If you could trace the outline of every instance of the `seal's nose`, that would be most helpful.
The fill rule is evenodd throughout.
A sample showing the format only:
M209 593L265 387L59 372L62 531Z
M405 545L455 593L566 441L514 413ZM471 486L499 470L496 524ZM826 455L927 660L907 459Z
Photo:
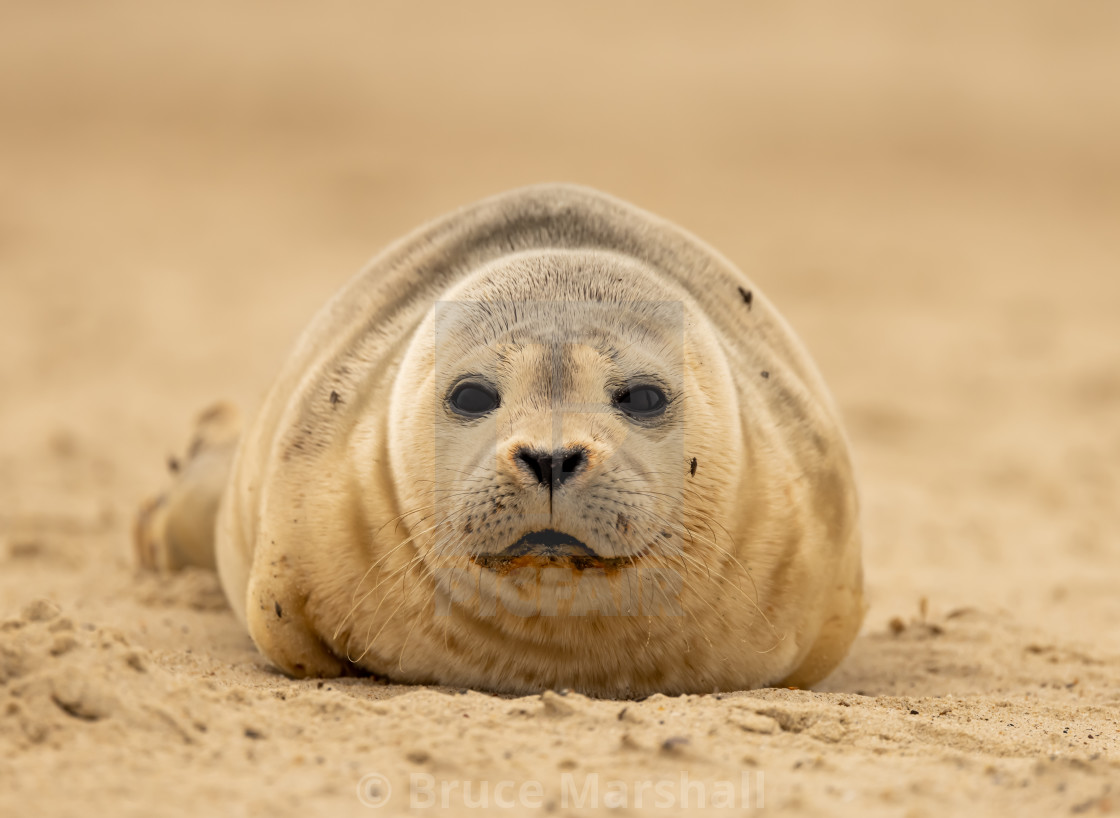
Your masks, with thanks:
M523 447L517 450L515 458L520 466L534 476L539 484L550 489L558 488L571 477L586 467L587 461L587 450L582 447L573 447L551 453L543 453Z

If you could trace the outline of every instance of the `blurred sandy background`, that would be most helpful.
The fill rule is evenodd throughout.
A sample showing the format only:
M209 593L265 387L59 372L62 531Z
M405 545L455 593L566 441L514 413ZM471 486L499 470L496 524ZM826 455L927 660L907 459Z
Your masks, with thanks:
M558 801L560 771L633 779L690 772L697 779L765 772L768 811L802 815L1099 814L1120 810L1120 5L1112 2L1008 2L564 3L0 2L0 621L0 734L1 814L386 814L407 805L399 794L411 770L453 779L542 779L555 814L585 814ZM818 692L772 691L622 704L517 700L361 683L290 682L267 670L205 576L136 577L127 534L135 505L164 482L164 458L182 445L195 412L219 396L253 408L309 316L380 247L424 220L479 197L536 181L574 181L603 189L683 224L735 260L779 306L815 355L845 414L862 480L870 615L851 657ZM379 813L360 805L354 787L366 772L385 773L399 796Z

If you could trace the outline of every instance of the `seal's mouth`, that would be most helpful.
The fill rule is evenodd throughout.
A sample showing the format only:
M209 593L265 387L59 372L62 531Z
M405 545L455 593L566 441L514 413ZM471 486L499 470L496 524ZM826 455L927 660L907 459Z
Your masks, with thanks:
M577 570L596 568L604 570L615 570L634 562L635 556L603 557L583 542L567 534L550 528L526 533L510 546L498 553L472 555L470 559L481 567L494 572L504 574L515 568L529 566L542 567L548 565L567 566Z
M528 556L543 556L572 557L579 556L595 558L599 556L593 549L574 537L552 529L545 529L540 531L528 532L498 555L507 557Z

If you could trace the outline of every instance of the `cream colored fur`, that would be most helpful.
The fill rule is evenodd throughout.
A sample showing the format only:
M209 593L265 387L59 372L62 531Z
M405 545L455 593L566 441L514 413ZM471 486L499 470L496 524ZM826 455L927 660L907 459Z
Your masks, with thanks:
M394 679L519 693L565 687L607 697L814 684L843 659L864 615L857 500L845 437L832 401L808 354L768 300L728 261L682 229L611 197L584 188L548 185L521 189L474 204L422 227L381 254L314 318L244 436L225 487L216 532L217 565L229 600L263 654L294 676L329 676L361 669ZM558 529L614 560L610 568L523 561L507 573L486 569L470 558L499 552L529 530ZM550 452L576 444L588 450L587 467L548 496L515 460L520 446ZM612 389L651 376L666 386L670 407L657 422L635 422L610 406ZM499 388L502 406L482 419L466 421L446 409L446 391L463 375L483 375Z

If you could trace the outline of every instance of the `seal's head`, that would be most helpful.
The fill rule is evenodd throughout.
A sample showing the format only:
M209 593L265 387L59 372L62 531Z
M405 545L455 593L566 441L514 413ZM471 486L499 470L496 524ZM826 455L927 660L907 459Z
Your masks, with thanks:
M703 322L691 321L685 296L668 286L651 287L652 277L632 258L605 252L541 251L510 256L470 277L438 304L406 354L393 397L391 440L431 443L393 449L393 472L412 538L425 564L455 601L491 610L494 598L526 615L598 612L624 614L664 612L680 589L674 578L687 567L688 543L709 537L704 519L721 497L707 497L703 514L686 488L698 442L734 439L738 412L721 357ZM660 597L650 592L655 577Z

